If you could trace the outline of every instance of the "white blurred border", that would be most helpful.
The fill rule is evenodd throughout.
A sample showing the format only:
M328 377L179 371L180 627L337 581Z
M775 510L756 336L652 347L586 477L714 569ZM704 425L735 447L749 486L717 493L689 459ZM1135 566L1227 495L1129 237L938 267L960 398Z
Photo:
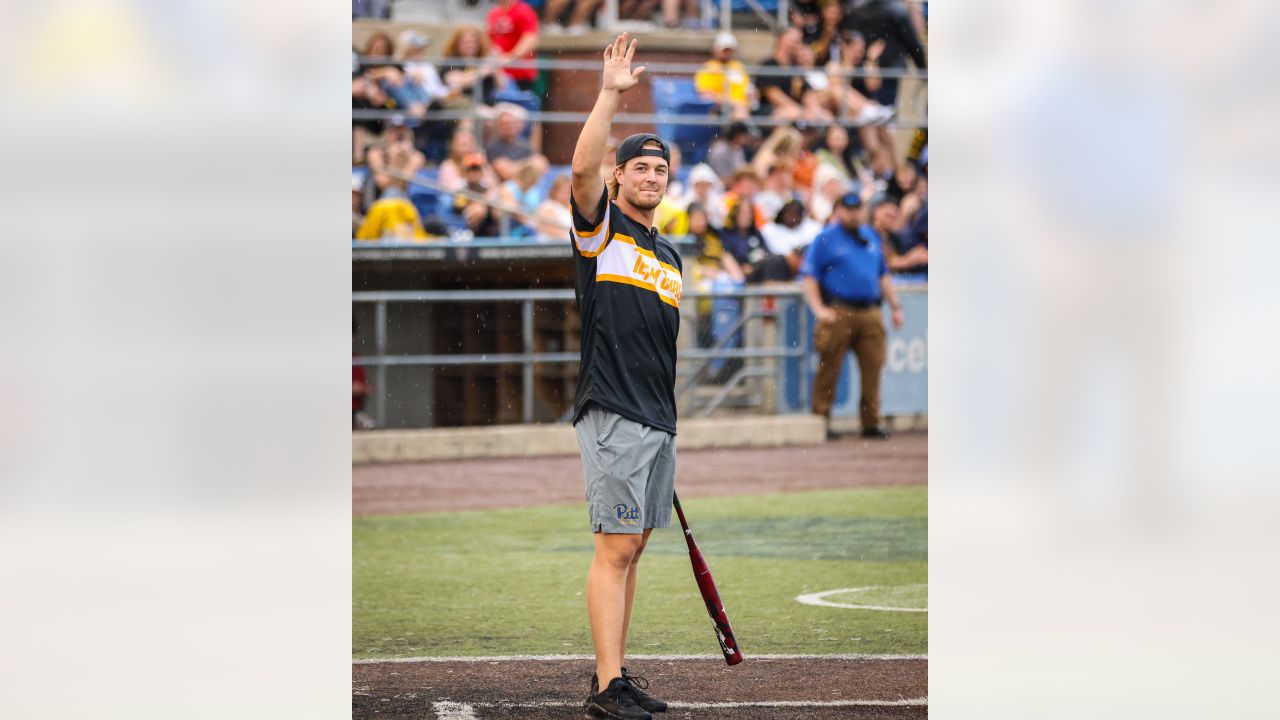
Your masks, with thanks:
M349 427L344 408L349 357L350 263L343 211L350 135L344 73L350 62L350 21L345 5L312 3L65 1L6 4L0 14L0 145L4 159L4 247L0 262L0 306L9 334L0 363L0 571L5 589L0 595L0 688L6 718L349 717L350 593Z
M1277 175L1265 162L1275 154L1276 87L1264 70L1276 61L1277 4L1259 2L1020 2L973 0L930 4L931 195L936 202L931 288L930 607L931 715L942 718L1256 717L1278 714L1271 682L1277 633L1274 514L1280 465L1267 432L1278 399L1275 280L1277 227L1267 200L1276 196Z

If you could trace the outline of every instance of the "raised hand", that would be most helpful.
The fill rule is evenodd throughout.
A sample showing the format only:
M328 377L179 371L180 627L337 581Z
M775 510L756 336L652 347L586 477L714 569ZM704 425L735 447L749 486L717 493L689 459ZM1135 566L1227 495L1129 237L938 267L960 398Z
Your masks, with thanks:
M627 33L624 32L615 38L614 42L604 50L603 89L612 90L622 93L637 85L639 76L646 70L643 65L632 70L630 66L638 44L638 40L631 40L630 44L627 43Z

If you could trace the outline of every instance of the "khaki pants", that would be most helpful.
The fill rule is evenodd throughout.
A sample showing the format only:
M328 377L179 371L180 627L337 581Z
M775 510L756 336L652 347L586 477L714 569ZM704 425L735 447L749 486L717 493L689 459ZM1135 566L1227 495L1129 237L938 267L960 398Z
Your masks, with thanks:
M815 335L815 348L819 355L819 363L814 382L812 397L813 413L829 418L846 352L851 350L855 353L860 370L861 392L859 407L862 429L879 426L879 392L882 370L886 357L886 334L881 307L858 309L837 305L831 305L838 315L834 321L818 323Z

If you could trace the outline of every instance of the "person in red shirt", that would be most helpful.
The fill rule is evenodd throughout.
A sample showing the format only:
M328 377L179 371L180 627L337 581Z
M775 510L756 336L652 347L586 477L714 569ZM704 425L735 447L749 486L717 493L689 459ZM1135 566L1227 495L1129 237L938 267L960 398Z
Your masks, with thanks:
M490 41L498 52L499 62L504 63L514 60L532 60L539 41L539 23L536 12L522 0L499 0L487 15L486 25ZM538 73L537 69L504 67L504 72L523 90L531 90Z

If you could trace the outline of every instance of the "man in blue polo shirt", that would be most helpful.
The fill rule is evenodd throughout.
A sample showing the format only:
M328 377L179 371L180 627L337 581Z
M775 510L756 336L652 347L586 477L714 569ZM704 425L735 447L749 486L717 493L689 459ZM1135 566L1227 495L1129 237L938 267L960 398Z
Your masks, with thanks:
M879 426L879 389L882 369L886 358L886 337L881 306L884 299L890 303L895 330L904 322L901 306L889 276L883 249L889 229L872 224L860 225L862 199L855 193L849 193L838 200L833 214L836 221L817 235L807 252L800 268L805 298L818 322L815 332L815 347L820 357L814 382L812 402L813 411L828 421L846 351L853 350L857 359L861 380L860 417L863 438L885 439L889 435ZM835 437L828 429L828 438Z

